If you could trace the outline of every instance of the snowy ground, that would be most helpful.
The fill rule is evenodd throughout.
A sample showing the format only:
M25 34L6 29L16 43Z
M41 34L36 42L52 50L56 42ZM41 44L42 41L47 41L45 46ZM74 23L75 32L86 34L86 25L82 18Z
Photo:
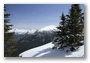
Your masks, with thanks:
M48 43L48 44L40 46L41 47L38 47L28 50L24 52L19 55L21 57L84 57L84 46L81 46L78 50L73 52L68 52L67 54L66 50L61 51L63 50L52 49L53 45L52 43Z

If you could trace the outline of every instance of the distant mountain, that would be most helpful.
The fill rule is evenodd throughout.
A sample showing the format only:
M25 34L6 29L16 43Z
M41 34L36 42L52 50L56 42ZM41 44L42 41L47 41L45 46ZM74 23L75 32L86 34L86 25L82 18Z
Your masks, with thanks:
M18 29L16 28L9 31L10 32L15 32L15 34L27 34L25 33L30 34L31 34L35 32L37 30L33 29L28 29L30 30L24 29Z
M50 26L47 26L43 28L39 29L39 31L52 31L53 29L53 31L57 29L56 26L52 25L48 25Z
M28 29L30 30L24 29L20 29L16 28L9 31L10 32L15 32L15 34L32 34L36 32L36 30L34 29ZM58 28L55 27L57 26L51 25L44 27L40 29L38 29L38 32L49 31L54 31Z
M41 31L43 32L36 31L35 33L31 34L17 35L15 35L16 41L18 38L17 44L18 42L17 46L19 53L20 53L26 50L36 47L46 44L50 42L54 39L55 35L55 31Z
M38 30L32 29L27 30L25 29L18 29L16 28L9 31L10 32L15 32L14 35L13 39L17 41L16 49L17 48L18 49L18 53L20 53L26 50L36 47L46 44L50 42L54 39L56 30L57 30L56 27L57 26L51 25L49 26L47 26L42 28Z

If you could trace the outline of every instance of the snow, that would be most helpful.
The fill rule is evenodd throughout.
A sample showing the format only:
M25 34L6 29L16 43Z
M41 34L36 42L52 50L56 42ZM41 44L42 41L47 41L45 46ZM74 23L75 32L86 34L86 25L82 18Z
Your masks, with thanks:
M16 28L9 31L10 32L15 32L17 34L25 34L26 33L31 34L35 32L37 30L33 29L28 29L30 30L24 29L18 29Z
M9 31L10 32L15 32L17 34L27 34L25 33L32 34L36 32L36 30L34 29L21 29L15 28ZM57 29L56 26L52 25L51 25L44 27L38 30L38 32L47 31L53 31L51 30L55 31Z
M39 29L39 31L47 31L56 30L57 29L56 26L52 25L48 25L50 26L47 26L43 28Z
M65 50L61 50L53 49L52 48L54 45L51 43L49 43L32 49L26 50L28 51L23 52L18 56L23 57L84 57L84 44L83 46L79 46L81 47L77 50L73 52L69 52L67 53L65 48Z

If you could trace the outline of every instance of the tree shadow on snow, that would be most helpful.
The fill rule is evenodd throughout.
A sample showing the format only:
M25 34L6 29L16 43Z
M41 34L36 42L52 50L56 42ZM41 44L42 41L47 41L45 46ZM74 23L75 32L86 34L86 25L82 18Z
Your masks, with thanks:
M46 48L48 49L45 49L41 51L40 51L32 57L65 57L66 55L70 55L72 53L70 52L67 53L65 50L59 50L50 48Z

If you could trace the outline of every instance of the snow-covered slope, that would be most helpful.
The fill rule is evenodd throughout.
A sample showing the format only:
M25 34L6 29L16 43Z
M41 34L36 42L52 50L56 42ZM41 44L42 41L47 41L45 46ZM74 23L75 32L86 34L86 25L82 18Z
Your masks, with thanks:
M52 25L48 25L50 26L47 26L43 28L39 29L39 31L52 31L53 29L53 31L57 29L56 26Z
M41 47L38 47L28 50L24 52L19 55L21 57L84 57L84 46L81 46L78 50L73 52L68 52L67 54L66 50L61 51L63 50L52 49L53 45L52 43L48 43L48 44L40 46Z
M15 32L17 34L24 34L26 33L31 34L33 33L37 30L33 29L28 29L30 30L23 29L19 29L15 28L15 29L10 30L10 32Z

